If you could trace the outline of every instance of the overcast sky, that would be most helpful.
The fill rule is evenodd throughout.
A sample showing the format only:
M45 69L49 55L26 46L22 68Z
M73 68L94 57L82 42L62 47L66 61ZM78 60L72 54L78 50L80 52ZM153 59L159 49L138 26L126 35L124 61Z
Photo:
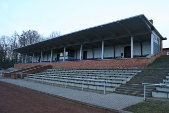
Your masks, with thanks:
M48 37L52 31L57 31L61 33L61 35L68 33L95 26L106 23L115 21L133 16L143 14L149 19L153 19L155 28L160 32L163 37L167 37L168 39L167 41L163 41L163 47L169 47L169 0L0 0L0 36L4 35L8 36L12 36L15 31L20 34L23 30L26 31L30 29L38 31L38 33L43 35L44 37Z

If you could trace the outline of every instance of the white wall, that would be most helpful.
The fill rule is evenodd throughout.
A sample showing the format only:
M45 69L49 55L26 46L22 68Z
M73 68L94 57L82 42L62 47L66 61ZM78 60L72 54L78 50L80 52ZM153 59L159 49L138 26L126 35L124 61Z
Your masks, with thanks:
M123 54L123 58L124 56L124 47L127 46L127 45L117 45L119 46L115 46L115 55L116 57L120 57L121 55L122 52ZM129 46L130 45L128 45L128 46Z
M88 49L83 51L87 51L87 58L93 58L93 56L92 49Z
M141 47L140 43L134 43L133 47L134 45L133 50L133 55L141 55Z
M160 39L158 35L153 31L151 36L153 40L153 54L155 54L159 52L160 50Z
M151 42L143 42L142 45L142 51L143 53L142 52L143 55L147 54L151 54Z
M108 46L110 47L105 47L104 50L104 57L114 57L114 51L113 46Z
M94 58L101 58L102 50L101 46L100 48L94 48Z

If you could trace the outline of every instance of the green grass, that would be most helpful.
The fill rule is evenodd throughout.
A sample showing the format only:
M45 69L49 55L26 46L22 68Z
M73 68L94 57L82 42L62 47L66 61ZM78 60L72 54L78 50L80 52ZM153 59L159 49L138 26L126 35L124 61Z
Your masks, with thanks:
M140 103L139 103L135 105L130 106L122 110L127 111L129 111L135 113L169 113L169 102L167 101L163 101L157 100L153 101L155 100L147 100L147 101Z

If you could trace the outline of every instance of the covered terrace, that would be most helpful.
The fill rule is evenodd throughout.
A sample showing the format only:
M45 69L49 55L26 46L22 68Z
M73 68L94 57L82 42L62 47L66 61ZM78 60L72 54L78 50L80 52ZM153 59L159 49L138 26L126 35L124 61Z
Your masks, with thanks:
M162 47L162 40L163 40L167 39L162 36L148 19L143 15L138 15L132 17L101 25L85 29L75 32L68 34L67 34L54 38L40 42L36 43L20 48L15 49L14 52L15 51L22 54L23 56L22 63L35 62L46 62L63 61L86 60L106 59L123 58L145 57L148 55L152 55L156 54L160 52ZM105 48L107 47L112 47L112 54L107 56L105 54ZM158 38L159 36L159 42L161 43L154 43L153 34L155 34ZM90 49L91 49L91 54L89 58L84 51ZM123 50L119 50L117 46L124 45ZM150 51L148 54L143 51L148 47ZM143 45L146 41L146 44L148 41L148 46ZM56 58L54 58L54 53L59 53L56 55ZM97 56L96 53L96 49L100 49L99 53L97 50ZM140 47L135 48L135 44ZM134 51L138 51L139 52L134 52ZM31 60L30 58L31 55ZM29 61L28 59L29 56Z

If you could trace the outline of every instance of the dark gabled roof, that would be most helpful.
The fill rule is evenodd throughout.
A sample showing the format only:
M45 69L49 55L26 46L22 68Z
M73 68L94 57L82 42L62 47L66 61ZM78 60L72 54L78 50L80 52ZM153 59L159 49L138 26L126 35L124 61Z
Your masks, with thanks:
M63 35L56 38L54 38L40 42L36 43L20 48L15 49L14 51L24 54L53 49L63 49L63 47L66 47L74 50L78 50L79 49L81 44L83 44L85 48L92 48L101 46L101 41L104 40L105 42L105 46L113 45L128 44L130 43L130 38L131 36L134 37L134 41L137 42L143 42L151 39L148 38L152 32L152 30L161 38L164 40L165 38L162 37L162 36L148 19L143 15L138 15L132 17L101 25L89 28L75 32L68 34Z

